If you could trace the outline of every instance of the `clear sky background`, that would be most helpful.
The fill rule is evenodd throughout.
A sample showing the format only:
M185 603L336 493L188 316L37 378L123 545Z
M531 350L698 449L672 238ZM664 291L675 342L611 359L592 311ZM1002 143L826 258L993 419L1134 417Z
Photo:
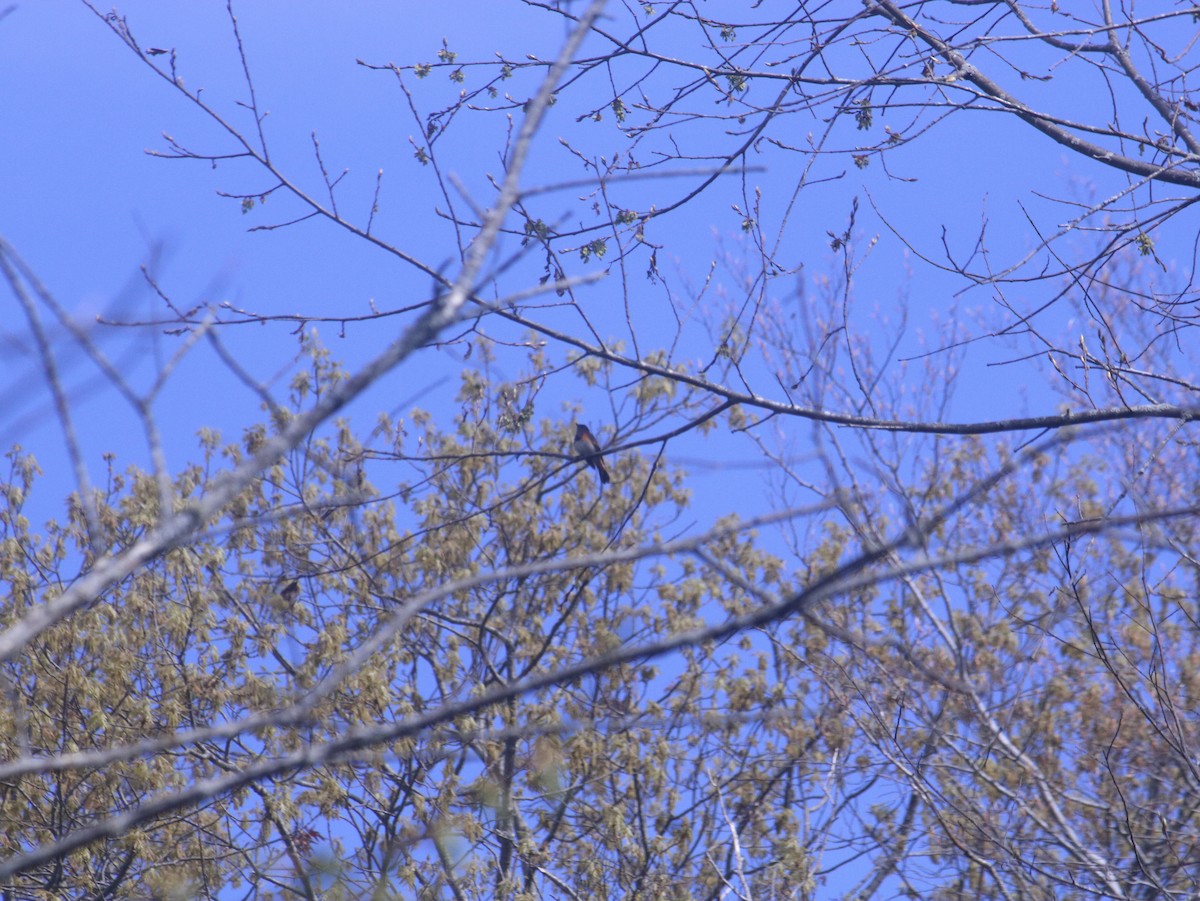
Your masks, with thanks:
M252 234L248 228L288 220L301 209L279 196L245 214L238 201L217 194L267 190L270 178L233 159L215 166L147 155L170 150L163 133L202 152L234 152L235 142L133 55L93 12L76 0L17 2L0 22L0 104L7 137L0 145L0 230L48 288L141 389L150 385L183 340L157 329L93 326L98 314L110 320L154 321L164 310L138 271L146 265L179 308L217 302L269 314L360 316L421 301L432 292L429 277L323 221ZM753 250L739 230L746 198L761 188L764 231L779 238L780 257L798 271L770 288L777 298L838 276L827 232L843 230L856 197L859 250L879 238L856 276L853 322L881 351L892 344L898 321L908 321L892 355L896 360L928 348L953 319L973 330L971 313L994 303L990 289L959 295L964 284L915 261L872 208L872 200L921 252L968 257L985 221L993 266L1001 267L1036 244L1026 211L1045 222L1065 221L1070 211L1046 198L1110 194L1128 182L1125 177L1078 159L1010 117L981 113L956 116L940 125L937 139L920 141L861 171L840 157L819 161L799 203L787 211L801 156L764 145L748 161L762 170L724 180L681 212L656 220L648 234L667 248L658 261L666 281L651 285L637 264L582 292L604 324L621 337L620 279L643 305L633 310L647 347L667 342L676 328L669 302L686 309L703 287L705 305L735 308L746 299L737 260ZM559 20L509 3L255 2L235 6L274 160L312 192L323 192L313 153L314 132L330 173L348 172L338 190L339 208L362 223L369 213L378 171L384 172L375 232L421 259L453 269L454 231L431 211L441 204L429 169L415 161L409 138L418 130L392 75L355 64L434 62L445 38L460 61L553 55L564 32ZM234 124L250 131L246 86L224 5L133 1L119 7L142 46L175 50L180 77ZM31 448L49 472L49 511L73 485L28 327L11 298L3 332L1 443ZM182 363L156 405L172 469L194 459L197 429L215 426L230 439L261 416L258 402L201 346ZM971 420L1052 411L1057 400L1034 369L994 365L1029 349L1015 341L962 351L960 381L946 419ZM95 467L104 451L118 451L120 463L149 464L135 415L58 329L58 354L77 408L85 452ZM552 110L532 159L527 184L580 177L579 161L558 142L563 138L585 156L623 152L625 141L611 120L578 122L581 98ZM400 371L350 410L365 434L378 414L415 401L435 410L451 401L462 352L449 349L436 365ZM671 446L672 457L694 468L699 521L724 510L723 481L747 461L734 446L691 434ZM297 355L294 326L225 329L224 337L257 377L283 390ZM484 203L506 120L493 116L472 120L478 139L440 147L444 163ZM335 356L352 369L398 333L400 319L316 326ZM1052 87L1008 73L1015 88L1054 97L1079 119L1112 101L1103 91L1063 66ZM538 414L570 416L561 405L580 402L597 429L612 420L609 398L577 381L577 393L541 397ZM631 209L685 195L695 177L612 187ZM459 89L440 71L411 85L423 110L436 109ZM547 219L578 215L575 191L536 198ZM799 145L822 122L792 117L772 136ZM707 332L697 326L677 354L701 359ZM1009 299L1031 309L1045 298L1015 288ZM1163 241L1162 258L1190 250ZM805 445L801 427L789 422L799 453ZM779 393L766 379L752 387L765 395ZM1055 63L1030 52L1030 69ZM577 272L597 272L607 264L591 262Z

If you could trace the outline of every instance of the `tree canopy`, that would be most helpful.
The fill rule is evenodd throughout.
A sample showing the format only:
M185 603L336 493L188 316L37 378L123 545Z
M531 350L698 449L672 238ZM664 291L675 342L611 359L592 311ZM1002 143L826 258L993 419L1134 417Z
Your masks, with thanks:
M986 2L771 4L502 0L512 26L494 55L465 56L484 26L445 14L446 39L417 59L336 59L405 116L406 145L364 124L343 137L376 155L370 175L344 166L323 136L275 129L256 46L286 14L227 5L225 59L237 90L206 90L185 25L141 33L138 7L110 12L82 0L99 40L117 41L183 111L150 154L203 165L180 176L216 189L256 237L307 255L346 239L394 283L394 299L310 296L281 269L289 297L206 298L155 264L142 267L150 317L115 306L88 322L3 239L0 269L71 471L43 471L37 442L14 441L0 499L0 890L6 898L997 898L1195 898L1200 880L1199 622L1194 200L1200 179L1193 78L1200 8ZM66 359L87 361L113 407L133 412L143 434L96 457ZM256 415L220 430L178 397L251 398ZM111 333L159 353L147 382L107 349ZM613 481L603 486L574 441L576 422L594 431ZM198 436L186 466L169 466L163 448L184 433Z

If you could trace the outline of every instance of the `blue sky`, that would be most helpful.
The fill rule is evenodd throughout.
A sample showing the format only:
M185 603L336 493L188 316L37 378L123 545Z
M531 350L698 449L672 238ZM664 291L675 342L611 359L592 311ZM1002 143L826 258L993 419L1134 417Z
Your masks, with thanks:
M300 206L278 195L244 214L239 202L217 194L266 191L271 178L238 160L206 163L149 156L170 149L163 133L200 152L229 153L238 149L230 137L134 56L92 11L76 0L19 2L0 24L0 104L10 139L0 143L0 232L78 322L158 320L164 309L138 271L144 264L181 309L209 302L274 314L357 316L405 306L430 296L430 277L326 222L310 221L275 231L248 231L297 216ZM896 366L955 322L979 335L975 310L996 326L991 288L959 294L964 284L916 260L871 204L922 253L967 258L985 221L993 266L1015 261L1037 242L1031 222L1052 228L1075 213L1052 199L1112 195L1128 183L1124 176L1075 157L1022 124L991 112L951 116L927 137L860 171L840 157L817 160L812 181L789 210L797 172L808 158L762 145L747 175L726 177L684 209L651 223L646 235L660 244L658 284L644 279L645 252L579 294L607 336L630 340L623 314L628 303L644 350L669 343L676 327L671 303L691 315L676 354L701 361L712 354L702 316L742 306L757 260L740 227L748 196L760 188L764 231L791 270L768 288L787 311L809 304L840 268L826 232L842 232L855 198L858 269L850 317L858 333ZM509 3L437 4L258 2L235 6L274 160L309 192L323 191L313 154L314 132L330 173L348 172L337 190L340 207L351 220L366 221L381 168L383 179L375 233L433 266L452 269L456 248L431 171L414 160L410 139L420 134L392 75L356 64L435 62L444 38L461 61L555 53L563 31L555 18ZM167 4L142 0L119 7L142 46L174 49L181 78L235 126L251 130L245 83L224 4ZM258 399L234 381L206 347L194 349L171 378L156 408L173 470L194 459L199 428L218 427L230 441L261 416ZM40 496L49 514L73 486L28 329L11 298L0 374L9 400L0 414L0 444L30 448L49 472ZM945 419L967 421L1052 411L1062 398L1046 387L1045 367L993 365L1028 352L1028 344L1010 340L970 345L957 360L959 380ZM56 344L95 479L103 452L118 451L118 463L149 464L136 417L67 338ZM595 72L551 111L527 172L527 185L581 177L578 158L560 144L597 159L628 151L609 114L598 123L576 119L608 77ZM744 464L760 462L747 446L719 431L706 438L691 433L671 443L670 458L692 467L699 524L726 512L728 475L750 482ZM381 413L412 401L448 413L463 352L452 347L394 375L349 410L365 436ZM477 114L437 148L447 169L485 203L508 120ZM1055 58L1021 48L1031 72L1054 74L1053 83L1006 75L1009 88L1074 116L1102 115L1111 95ZM221 334L254 374L283 395L299 349L293 325L226 328ZM161 330L98 327L91 335L143 391L183 341ZM398 334L400 318L317 328L336 358L352 369ZM610 400L603 390L569 379L540 397L538 415L569 417L568 405L579 402L596 430L611 426ZM611 197L635 210L670 203L695 187L695 176L611 185ZM529 202L548 220L593 224L581 188L540 195ZM436 69L427 79L406 81L425 111L450 103L460 86ZM1186 258L1196 218L1190 212L1159 237L1163 259ZM780 119L770 136L797 146L824 123L803 113ZM771 440L803 458L811 444L804 423L776 420ZM834 144L877 139L883 126L902 128L907 112L881 113L871 134L860 136L848 122ZM680 122L671 134L729 146L722 128ZM1049 332L1092 334L1064 308L1041 320ZM1025 310L1041 304L1045 290L1031 285L1009 288L1009 299ZM743 515L770 499L774 487L754 477ZM751 372L753 391L780 398L779 386L762 369ZM498 289L514 290L537 281L536 259ZM667 71L646 82L645 90L667 90L683 76ZM573 310L544 311L546 321L579 327ZM728 111L697 95L683 106L702 112ZM576 264L575 273L601 272L611 260ZM762 103L776 88L752 85L748 98ZM640 71L633 65L611 75L620 87ZM465 88L479 85L481 70L467 69ZM516 376L516 363L501 359L500 376ZM508 87L518 97L533 81L516 79ZM604 50L592 39L583 54Z
M211 302L271 314L354 316L405 306L430 296L429 277L324 221L253 234L248 229L291 219L301 207L277 194L245 214L238 201L217 194L266 191L271 178L235 159L217 165L149 156L170 149L164 134L203 153L237 151L230 137L135 57L84 4L72 0L19 3L0 23L0 78L6 86L0 105L12 139L0 143L0 229L66 310L84 324L102 315L127 321L157 320L164 310L138 271L144 264L180 308ZM712 353L700 316L742 306L757 262L740 226L750 196L761 190L761 222L790 273L768 290L781 304L808 303L841 266L826 233L844 230L855 198L858 268L850 317L858 334L895 362L939 343L938 331L958 325L977 334L1006 321L995 314L990 287L959 295L964 283L917 261L871 204L922 253L967 258L985 222L994 267L1019 259L1037 241L1029 219L1051 228L1074 213L1051 199L1110 195L1127 183L1126 177L1074 157L1019 122L991 113L966 113L940 122L935 133L860 171L840 157L817 160L811 184L790 207L797 172L807 157L761 145L746 176L728 176L684 209L651 223L646 235L664 246L658 260L665 281L647 282L644 253L579 295L609 337L629 339L624 310L629 306L645 351L673 340L676 310L692 310L676 355L701 361ZM274 160L307 190L322 194L312 136L331 174L347 173L337 190L340 210L365 222L380 169L384 175L374 232L432 266L454 268L454 230L433 211L444 207L429 169L415 161L410 139L420 133L392 76L357 64L434 62L445 38L460 61L552 55L562 37L561 22L517 4L264 3L235 6ZM246 88L224 4L161 4L142 0L119 7L142 46L174 49L181 78L233 124L251 131ZM194 459L197 429L218 427L229 440L261 417L258 399L236 383L207 349L200 346L178 367L156 407L173 470ZM0 415L0 443L32 449L49 472L42 497L49 512L73 486L28 331L15 308L0 338L8 349L0 373L11 401ZM1028 344L1009 340L968 346L954 362L960 378L945 418L962 421L1053 411L1061 397L1046 388L1044 368L993 365L1028 352ZM149 464L135 415L64 337L57 346L90 465L115 450L121 463ZM581 177L576 153L596 159L628 151L609 114L599 124L576 119L608 77L594 72L575 95L552 109L527 171L527 185ZM462 354L453 348L387 380L349 410L366 435L378 414L420 397L420 405L447 412ZM671 459L693 466L699 523L725 512L727 474L744 475L748 447L719 433L706 439L691 434L671 444ZM439 147L444 166L480 201L487 202L508 120L496 114L473 117ZM222 335L255 376L283 395L299 349L293 326L226 328ZM143 391L182 342L161 330L99 327L92 336ZM1054 73L1053 84L1006 75L1014 92L1100 115L1109 95L1052 58L1029 52L1030 70ZM400 319L318 328L322 339L351 370L396 335ZM537 414L570 417L569 404L581 403L597 431L611 425L609 396L570 380L542 396ZM611 185L611 197L635 210L668 203L694 188L696 177ZM594 224L579 189L543 194L529 202L549 220ZM460 88L437 69L427 79L407 81L424 112L449 103ZM780 120L770 136L797 146L824 123L805 113ZM772 442L805 456L810 432L801 422L775 422ZM882 126L902 127L905 111L881 115L871 135L858 135L847 120L834 146L878 139ZM672 133L729 146L722 128L681 122ZM1064 308L1041 320L1048 330L1090 331ZM1030 310L1046 296L1034 286L1016 286L1008 298ZM503 292L532 284L539 273L536 259L498 289ZM752 390L778 398L779 388L763 370L753 372ZM545 321L579 327L579 317L562 309L544 312ZM667 90L682 77L666 71L644 85ZM747 515L774 490L756 480ZM764 103L776 87L752 85L749 100ZM1188 248L1161 235L1161 255ZM619 87L638 73L636 67L612 74ZM596 273L610 263L592 261L574 271ZM517 78L509 88L518 96L534 82ZM499 375L516 376L515 363L499 361ZM712 100L695 97L696 111L713 112ZM467 69L466 88L477 86L481 70ZM1186 221L1176 219L1174 234L1187 237ZM604 50L593 39L584 54Z
M0 102L17 138L2 142L3 233L64 307L83 323L100 314L134 321L162 314L138 270L149 264L160 284L183 308L207 301L272 312L367 314L371 300L385 308L428 296L430 285L338 230L309 223L283 231L249 234L248 227L287 216L280 201L245 215L237 202L215 194L264 188L269 182L231 162L212 170L201 162L154 159L145 150L166 150L163 131L194 148L229 150L231 141L136 59L81 2L22 3L0 23L0 78L11 87ZM315 129L332 168L352 170L342 195L346 205L369 209L375 170L386 165L400 195L407 193L404 170L418 169L405 138L412 125L401 116L386 77L354 65L355 56L383 60L436 54L441 35L429 24L389 3L358 4L350 17L322 3L257 4L239 16L276 156L313 175L311 134ZM224 110L245 91L224 6L141 3L121 8L142 45L175 47L185 83L204 87L204 97ZM185 363L159 411L174 465L184 464L200 424L231 428L257 419L257 401L242 391L212 392L212 377L222 378L211 356L202 348ZM4 443L19 442L52 460L59 433L36 383L37 361L28 355L27 329L11 317L4 370L5 384L23 386L0 420ZM180 341L147 330L98 329L94 337L146 385ZM82 404L80 430L93 457L127 443L136 419L110 393L101 391ZM228 334L232 346L243 350L261 379L285 368L296 352L296 340L277 328L267 344L258 328L255 335ZM331 326L322 335L350 365L395 334L372 324L338 340ZM62 355L71 386L87 382L95 372L68 349ZM404 219L403 197L384 208L379 221ZM420 236L419 215L408 232Z

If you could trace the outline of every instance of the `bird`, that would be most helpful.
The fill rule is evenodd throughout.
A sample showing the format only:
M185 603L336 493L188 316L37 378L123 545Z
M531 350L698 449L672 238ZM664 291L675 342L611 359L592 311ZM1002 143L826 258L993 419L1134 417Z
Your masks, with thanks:
M576 454L584 458L585 462L596 469L602 485L607 484L611 481L610 476L603 462L598 441L592 434L586 425L577 423L573 448Z

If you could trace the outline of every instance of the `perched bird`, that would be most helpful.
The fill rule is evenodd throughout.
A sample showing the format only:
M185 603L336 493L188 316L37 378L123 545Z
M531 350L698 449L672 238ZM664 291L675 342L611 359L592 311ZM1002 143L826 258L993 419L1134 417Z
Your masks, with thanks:
M603 462L598 441L592 434L585 424L577 424L573 448L576 454L584 458L585 462L597 470L601 484L607 484L611 481L610 476Z

